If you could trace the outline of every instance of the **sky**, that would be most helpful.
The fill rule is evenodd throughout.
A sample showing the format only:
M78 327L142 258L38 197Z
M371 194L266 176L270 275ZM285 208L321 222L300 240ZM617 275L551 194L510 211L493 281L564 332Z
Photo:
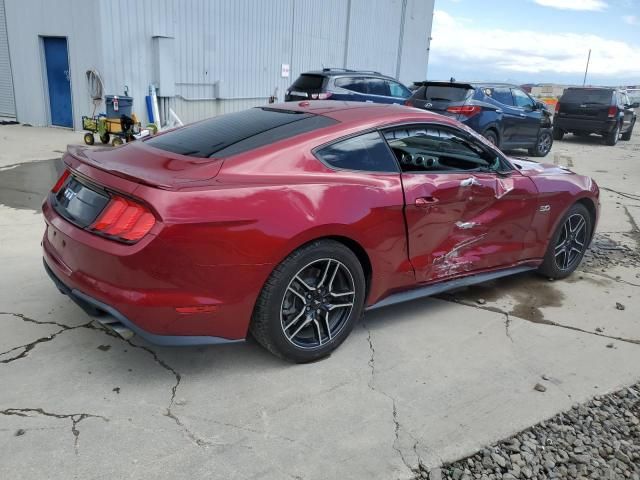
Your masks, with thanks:
M512 83L559 83L582 84L589 49L592 49L587 84L596 85L640 85L640 0L482 0L435 0L435 5L428 71L428 79L448 79L452 76L458 80L501 81Z

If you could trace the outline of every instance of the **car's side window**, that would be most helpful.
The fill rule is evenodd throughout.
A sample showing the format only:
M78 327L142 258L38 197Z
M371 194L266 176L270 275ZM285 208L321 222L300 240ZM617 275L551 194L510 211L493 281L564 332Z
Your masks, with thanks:
M421 126L405 126L396 128L386 129L383 134L389 146L395 155L403 172L428 173L434 172L481 171L500 170L502 166L500 159L497 155L463 132L453 128L434 125L425 125Z
M371 78L367 78L368 92L369 94L383 96L389 96L390 94L389 90L389 86L386 81L376 78L369 77Z
M411 96L411 92L407 88L400 84L396 82L390 81L385 81L388 85L389 90L391 96L396 97L407 98Z
M339 169L364 171L373 172L389 172L398 173L397 163L378 131L369 133L349 138L329 145L315 151L315 155L324 163L331 167Z
M355 92L360 93L367 93L367 85L365 81L361 78L351 77L344 77L335 79L335 85L342 88Z
M510 106L514 106L514 101L511 90L510 88L500 87L496 87L494 88L490 88L484 89L486 95L490 97L496 101L504 105Z
M516 106L523 108L528 108L532 109L535 104L534 102L526 93L519 89L513 87L512 91L514 100Z

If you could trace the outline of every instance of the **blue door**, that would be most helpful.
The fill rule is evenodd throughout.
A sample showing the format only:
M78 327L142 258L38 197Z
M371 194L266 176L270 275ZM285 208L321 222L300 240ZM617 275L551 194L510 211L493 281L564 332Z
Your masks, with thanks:
M53 125L73 128L72 106L71 97L70 74L68 59L67 39L60 37L44 37L44 50L50 107L51 123Z

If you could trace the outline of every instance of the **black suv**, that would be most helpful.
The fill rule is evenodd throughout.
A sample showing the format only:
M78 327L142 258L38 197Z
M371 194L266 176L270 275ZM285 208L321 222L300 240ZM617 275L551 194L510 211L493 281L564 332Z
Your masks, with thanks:
M615 145L620 137L623 140L630 140L636 120L636 113L634 109L640 107L639 102L631 103L625 92L614 88L583 88L571 87L566 89L556 105L553 132L554 139L561 140L565 134L570 132L578 136L587 136L593 133L603 136L607 145Z
M406 105L437 112L454 118L480 133L492 143L502 149L527 148L531 156L546 157L552 146L551 114L544 104L535 100L520 88L514 85L498 83L471 83L451 81L426 81L413 83L420 86L413 93Z
M284 101L294 101L324 99L348 101L354 101L394 104L402 104L411 94L408 88L393 78L373 71L362 71L334 68L325 68L320 71L312 71L301 74L286 92Z

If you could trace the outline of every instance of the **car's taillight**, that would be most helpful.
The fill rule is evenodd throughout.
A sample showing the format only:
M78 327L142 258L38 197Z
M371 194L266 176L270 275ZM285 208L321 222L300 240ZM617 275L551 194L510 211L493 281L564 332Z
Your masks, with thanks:
M554 112L557 114L558 112L559 114L560 108L560 102L558 101L555 106Z
M610 106L608 110L608 118L613 118L618 115L618 107L616 106Z
M463 115L469 117L477 114L481 112L482 107L475 105L463 105L461 106L451 106L446 109L447 112L452 113Z
M107 206L90 228L95 232L112 238L118 240L129 242L134 242L139 240L147 234L155 224L155 217L145 206L139 203L114 195Z
M57 193L66 182L68 178L70 175L70 171L65 169L65 170L59 178L54 185L51 190L52 193Z

